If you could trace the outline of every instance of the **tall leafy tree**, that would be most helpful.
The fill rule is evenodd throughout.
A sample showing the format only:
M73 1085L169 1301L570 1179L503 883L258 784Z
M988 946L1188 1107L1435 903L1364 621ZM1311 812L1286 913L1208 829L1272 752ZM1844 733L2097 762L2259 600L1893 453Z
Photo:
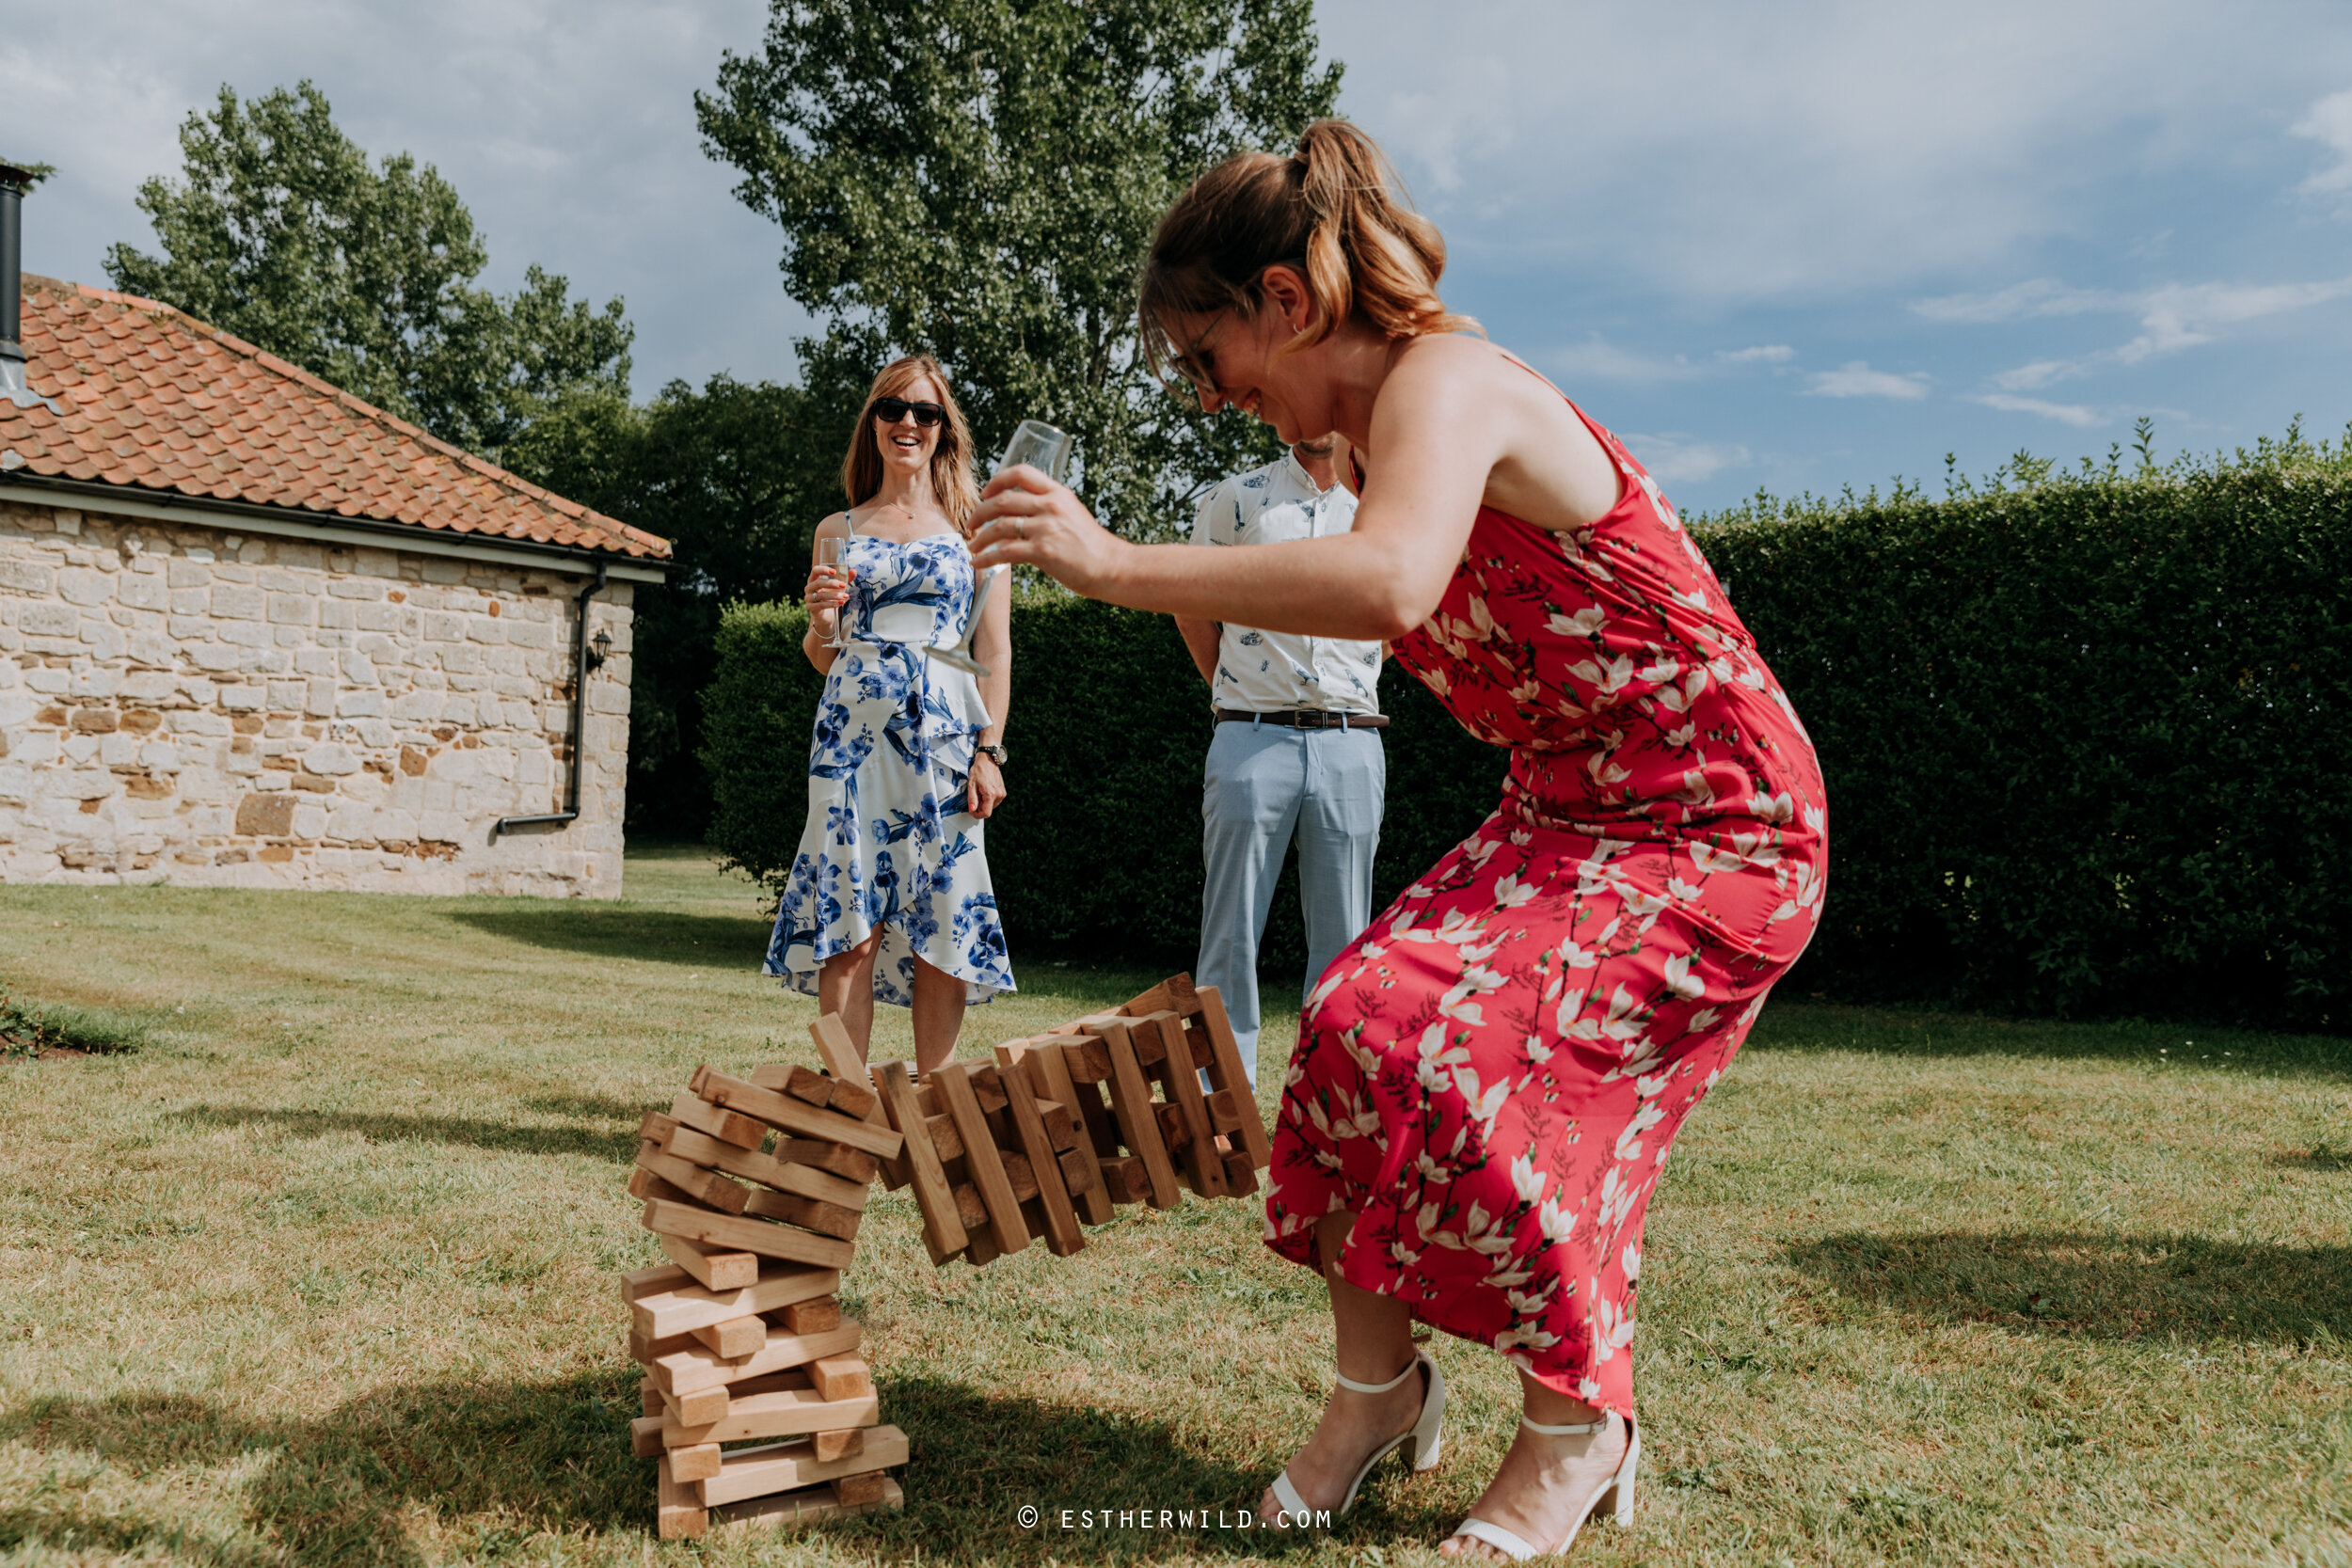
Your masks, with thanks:
M117 288L170 304L270 351L465 448L496 457L553 398L588 389L626 394L632 333L618 297L599 310L570 297L566 279L532 265L520 293L504 298L475 285L487 253L465 204L435 168L401 152L375 163L335 125L327 99L308 81L243 103L224 85L210 114L192 113L181 129L182 179L150 178L136 198L162 245L159 256L119 243L109 249L105 269Z
M782 226L785 289L829 327L802 356L811 381L854 386L893 353L928 348L950 368L986 452L1023 417L1045 418L1080 436L1078 489L1107 521L1134 537L1161 537L1190 523L1189 497L1218 475L1263 461L1277 448L1262 427L1239 415L1204 420L1190 400L1156 386L1140 364L1134 324L1134 281L1156 218L1200 170L1241 148L1285 146L1335 102L1342 68L1315 69L1311 0L772 0L764 44L755 54L724 56L715 91L695 99L707 151L739 170L739 198Z

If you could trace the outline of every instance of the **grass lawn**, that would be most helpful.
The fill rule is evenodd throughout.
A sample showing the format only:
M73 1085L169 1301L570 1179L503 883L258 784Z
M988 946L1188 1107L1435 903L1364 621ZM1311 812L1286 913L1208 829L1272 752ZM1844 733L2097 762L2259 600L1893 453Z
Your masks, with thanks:
M0 1066L0 1562L1221 1560L1265 1552L1306 1564L1421 1561L1481 1488L1515 1419L1498 1360L1451 1340L1438 1349L1459 1395L1443 1467L1410 1482L1391 1473L1331 1536L1286 1548L1216 1528L1061 1529L1060 1510L1237 1509L1309 1432L1330 1371L1320 1283L1260 1248L1256 1206L1233 1202L1119 1219L1068 1262L1035 1248L984 1269L930 1267L904 1196L879 1198L845 1291L867 1327L885 1415L913 1436L907 1511L790 1534L655 1544L652 1465L628 1453L637 1398L612 1275L653 1257L623 1186L637 1117L675 1095L694 1065L806 1059L809 1006L752 974L766 935L748 886L675 849L632 857L625 902L601 904L181 890L0 886L0 974L24 999L117 1011L153 1025L141 1053ZM2147 1025L2074 1026L1851 1009L1789 998L1772 1006L1747 1053L1690 1123L1650 1215L1639 1358L1646 1465L1636 1529L1591 1528L1581 1562L2352 1563L2352 1043ZM1015 958L1025 991L972 1017L967 1049L1038 1029L1159 977Z

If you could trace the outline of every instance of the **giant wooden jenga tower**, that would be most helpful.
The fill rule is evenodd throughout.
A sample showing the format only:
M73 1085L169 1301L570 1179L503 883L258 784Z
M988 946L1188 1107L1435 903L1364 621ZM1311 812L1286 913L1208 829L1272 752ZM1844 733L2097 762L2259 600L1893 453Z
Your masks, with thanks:
M998 1045L993 1065L946 1064L917 1085L902 1063L882 1066L878 1080L889 1123L906 1136L904 1153L884 1169L891 1185L912 1184L933 1262L986 1263L1041 1237L1055 1255L1073 1254L1086 1244L1080 1223L1106 1223L1120 1202L1174 1208L1185 1190L1208 1198L1248 1196L1269 1159L1268 1141L1218 992L1179 974L1110 1011L1084 1016L1045 1034Z
M670 1263L621 1276L632 1318L628 1350L644 1368L643 1416L633 1426L637 1452L660 1458L657 1523L661 1539L702 1536L713 1523L778 1524L876 1507L903 1507L902 1490L885 1472L908 1460L906 1434L882 1423L858 1323L843 1318L834 1293L851 1255L873 1180L884 1161L899 1162L903 1138L886 1124L866 1071L836 1018L811 1026L827 1072L788 1065L758 1069L747 1081L702 1067L668 1113L645 1117L630 1187ZM759 1447L722 1447L767 1438Z

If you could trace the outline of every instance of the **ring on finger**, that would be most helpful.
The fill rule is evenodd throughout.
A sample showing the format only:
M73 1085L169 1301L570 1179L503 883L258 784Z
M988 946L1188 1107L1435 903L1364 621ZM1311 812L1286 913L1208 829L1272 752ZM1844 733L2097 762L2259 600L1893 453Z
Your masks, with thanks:
M1017 541L1025 542L1025 524L1016 517L1014 524Z

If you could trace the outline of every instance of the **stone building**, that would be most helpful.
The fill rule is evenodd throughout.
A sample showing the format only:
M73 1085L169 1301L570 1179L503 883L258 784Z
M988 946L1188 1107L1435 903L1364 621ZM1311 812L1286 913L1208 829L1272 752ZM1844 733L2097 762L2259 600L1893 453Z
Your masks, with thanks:
M662 580L667 544L539 489L231 337L148 300L24 277L20 357L0 341L0 881L140 882L400 892L619 895L630 670L630 584Z

